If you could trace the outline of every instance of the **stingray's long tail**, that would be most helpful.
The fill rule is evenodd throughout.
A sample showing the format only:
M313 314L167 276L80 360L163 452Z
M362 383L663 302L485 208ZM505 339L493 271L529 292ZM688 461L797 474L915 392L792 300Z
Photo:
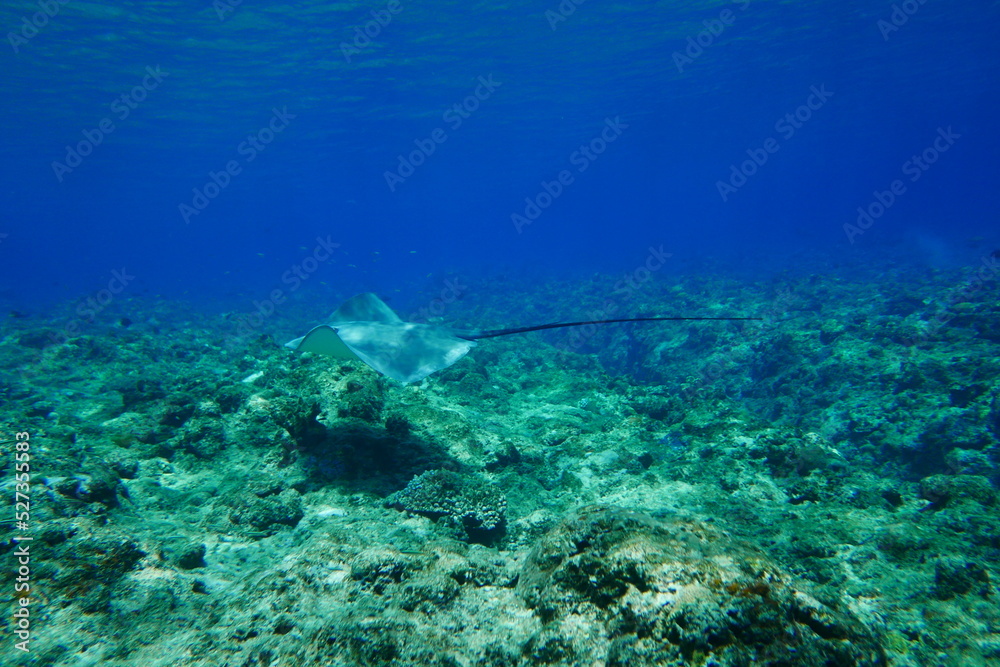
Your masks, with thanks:
M573 327L593 324L597 325L602 324L633 322L662 321L759 321L763 319L758 317L639 317L635 318L625 318L542 324L524 327L490 330L479 332L465 332L455 333L458 337L468 340L477 340L522 333L549 329Z

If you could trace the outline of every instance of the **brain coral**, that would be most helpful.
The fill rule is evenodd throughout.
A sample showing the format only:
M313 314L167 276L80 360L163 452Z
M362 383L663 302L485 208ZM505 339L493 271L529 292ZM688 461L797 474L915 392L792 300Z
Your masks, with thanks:
M389 496L386 501L387 506L420 514L435 520L441 520L457 529L470 542L490 543L503 535L506 519L506 499L497 488L472 475L464 475L446 470L431 470L413 478L405 488Z

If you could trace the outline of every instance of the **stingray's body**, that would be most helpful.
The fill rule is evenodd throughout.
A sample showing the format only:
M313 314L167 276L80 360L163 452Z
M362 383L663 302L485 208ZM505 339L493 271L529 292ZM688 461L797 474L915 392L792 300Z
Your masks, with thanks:
M314 328L303 337L291 341L285 346L299 351L315 352L342 359L359 359L379 372L402 383L416 382L436 371L451 365L463 357L476 344L474 338L462 338L450 329L424 324L404 322L383 302L374 294L364 293L350 299L334 312L329 323Z
M476 344L476 340L546 329L606 323L670 320L752 320L760 318L728 317L650 317L547 324L489 331L466 331L425 324L403 322L388 306L372 293L363 293L351 298L334 312L329 323L315 327L304 336L285 344L293 350L318 353L337 358L359 360L381 373L402 383L416 382L436 371L450 366L466 355Z

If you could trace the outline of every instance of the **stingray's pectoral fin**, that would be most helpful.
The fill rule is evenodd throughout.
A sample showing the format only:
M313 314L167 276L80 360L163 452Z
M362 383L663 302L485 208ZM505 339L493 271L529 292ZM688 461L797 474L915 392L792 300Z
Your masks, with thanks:
M459 338L447 330L420 324L375 322L344 322L333 325L318 326L302 337L289 342L285 346L297 351L318 353L337 358L360 360L378 372L404 384L419 381L430 374L454 364L463 357L476 345L475 341Z
M288 342L284 346L300 352L313 352L341 359L360 359L357 355L345 344L339 336L336 329L327 325L322 325L314 328L304 336Z

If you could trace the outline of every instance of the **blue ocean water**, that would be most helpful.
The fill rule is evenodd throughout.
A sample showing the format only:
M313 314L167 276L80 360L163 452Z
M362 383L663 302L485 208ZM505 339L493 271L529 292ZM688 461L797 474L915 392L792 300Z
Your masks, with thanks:
M433 1L263 3L252 0L103 2L9 0L0 11L5 37L0 83L3 96L0 250L8 268L0 279L7 307L23 310L79 298L108 287L197 301L229 301L245 309L275 288L306 295L322 281L338 296L369 290L413 300L412 291L446 289L446 277L573 276L629 271L660 247L679 271L707 260L765 277L800 258L901 249L919 262L974 266L996 242L999 50L997 5L986 1L652 2L549 1L484 3ZM985 246L969 252L970 237L986 237Z

